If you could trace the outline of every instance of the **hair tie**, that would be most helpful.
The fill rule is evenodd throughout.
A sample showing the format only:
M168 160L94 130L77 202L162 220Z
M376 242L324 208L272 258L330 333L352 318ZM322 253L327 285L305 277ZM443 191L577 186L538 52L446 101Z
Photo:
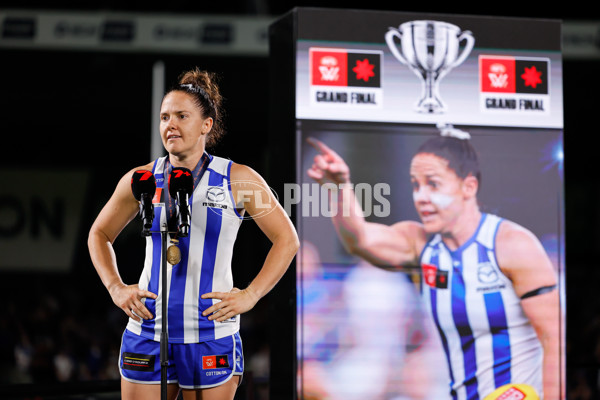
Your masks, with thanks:
M202 87L191 84L180 84L180 88L182 88L190 92L192 92L196 94L200 94L204 100L205 100L209 107L210 114L215 114L216 110L213 102L210 96L209 95Z
M454 128L453 125L449 124L438 123L436 128L440 129L440 135L446 137L451 137L462 140L467 140L471 139L471 135L467 132Z

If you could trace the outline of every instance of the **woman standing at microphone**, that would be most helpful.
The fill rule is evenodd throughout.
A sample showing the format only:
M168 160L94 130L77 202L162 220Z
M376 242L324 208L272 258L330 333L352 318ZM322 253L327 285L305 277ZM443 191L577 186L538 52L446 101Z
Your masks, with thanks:
M168 155L125 173L91 228L88 243L91 259L113 302L130 317L122 339L120 362L122 399L159 398L161 377L159 340L163 318L161 310L161 233L152 233L147 237L145 265L138 284L128 285L121 280L112 244L124 227L136 217L140 205L132 193L131 182L136 171L148 170L156 177L155 212L151 233L159 231L161 222L169 224L170 240L168 248L168 349L168 399L175 399L181 390L184 399L233 399L243 371L243 357L239 332L239 315L252 309L259 299L270 291L286 271L298 248L298 238L292 223L269 189L263 178L251 168L207 153L205 149L215 143L223 134L221 115L221 96L213 74L195 69L182 73L177 85L163 97L160 114L160 134ZM272 242L272 246L259 273L244 290L233 287L231 263L234 240L246 212ZM189 203L191 219L188 235L178 235L177 209L167 187L167 178L176 176L171 172L182 168L189 170L193 177L193 190Z

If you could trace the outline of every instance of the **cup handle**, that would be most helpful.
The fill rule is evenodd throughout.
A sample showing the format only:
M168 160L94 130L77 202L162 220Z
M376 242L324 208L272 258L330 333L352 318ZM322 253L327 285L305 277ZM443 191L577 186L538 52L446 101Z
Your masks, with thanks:
M459 44L462 40L466 40L466 44L462 52L455 62L451 66L450 68L454 68L463 63L470 53L474 46L474 37L470 31L463 31L458 38Z
M388 31L385 35L385 39L389 49L395 57L402 63L408 65L408 63L404 56L400 52L397 48L394 38L397 37L401 42L402 38L402 34L395 28L390 27Z

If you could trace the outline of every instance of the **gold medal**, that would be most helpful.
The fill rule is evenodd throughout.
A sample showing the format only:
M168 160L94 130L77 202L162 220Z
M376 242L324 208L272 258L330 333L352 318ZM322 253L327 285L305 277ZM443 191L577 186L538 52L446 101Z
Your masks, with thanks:
M181 252L177 245L176 246L177 241L176 240L172 240L172 245L167 248L167 255L166 253L167 260L171 265L175 265L179 263L181 260Z

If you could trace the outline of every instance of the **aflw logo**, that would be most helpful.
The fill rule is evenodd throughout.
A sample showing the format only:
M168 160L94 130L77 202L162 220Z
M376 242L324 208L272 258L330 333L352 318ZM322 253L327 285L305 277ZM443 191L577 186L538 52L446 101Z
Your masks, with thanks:
M488 74L488 77L490 81L490 85L494 88L506 88L508 84L508 75L506 72L506 67L502 64L494 63L489 67L490 71Z
M479 58L480 80L480 86L481 92L488 93L509 93L528 94L545 95L549 94L549 60L542 58L528 58L504 56L491 56L481 55Z
M338 62L336 58L331 56L323 56L320 60L320 64L318 67L318 69L321 74L321 80L324 81L334 82L338 81L340 76L339 73L340 69L338 65Z
M315 48L309 48L310 80L310 84L314 86L360 87L365 88L381 88L381 62L382 52L376 51L323 48Z

